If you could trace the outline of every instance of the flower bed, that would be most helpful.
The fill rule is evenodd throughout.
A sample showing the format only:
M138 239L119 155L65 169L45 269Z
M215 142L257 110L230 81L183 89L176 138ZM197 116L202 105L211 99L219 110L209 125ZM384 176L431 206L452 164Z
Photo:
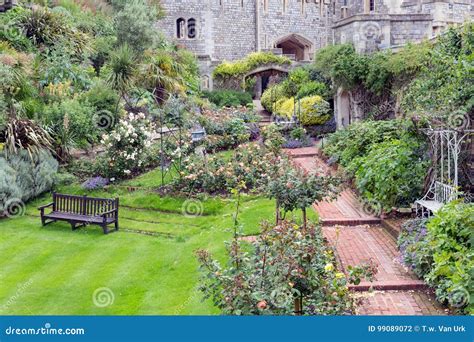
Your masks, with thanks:
M474 267L474 255L471 237L474 224L474 204L467 204L455 201L446 205L433 217L428 220L420 219L409 221L403 225L398 242L403 262L435 289L437 299L442 303L449 304L456 312L474 314L474 303L470 300L474 294L474 289L472 285L472 271Z

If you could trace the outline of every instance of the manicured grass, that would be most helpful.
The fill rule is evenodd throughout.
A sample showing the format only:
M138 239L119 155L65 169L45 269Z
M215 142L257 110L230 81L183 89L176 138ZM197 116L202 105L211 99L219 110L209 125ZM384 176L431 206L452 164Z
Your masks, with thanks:
M194 217L183 215L183 206L186 202L185 198L161 197L154 191L129 192L122 188L112 188L105 191L92 192L87 195L105 197L120 197L121 202L120 217L121 231L105 236L99 227L91 226L73 232L67 223L54 223L42 229L36 206L50 202L49 195L30 203L24 216L0 221L0 314L52 315L77 314L107 315L112 314L134 315L163 314L177 315L196 314L218 314L219 310L208 301L203 302L198 287L198 265L194 253L198 249L207 249L221 261L226 261L225 242L231 239L235 202L228 198L203 198L202 203L202 215ZM260 197L244 195L242 199L240 221L245 235L259 234L258 223L262 220L274 221L274 201ZM98 288L109 288L114 294L114 303L105 307L99 307L94 304L93 295ZM69 193L85 193L78 186L69 186L58 191ZM155 235L144 235L141 231L151 231Z

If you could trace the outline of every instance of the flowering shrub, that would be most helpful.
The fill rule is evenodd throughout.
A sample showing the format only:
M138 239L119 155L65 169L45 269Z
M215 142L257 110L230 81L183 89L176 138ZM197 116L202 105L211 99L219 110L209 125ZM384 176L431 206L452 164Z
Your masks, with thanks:
M426 254L420 253L416 253L415 246L418 242L425 239L427 232L426 225L427 219L422 219L418 218L418 219L409 220L402 225L402 229L398 239L398 246L401 253L402 261L409 267L420 277L427 272L430 266L430 260L426 260Z
M281 157L275 157L267 151L264 147L257 143L250 143L245 145L241 145L235 152L230 161L226 162L217 156L207 156L205 159L196 157L184 159L181 177L175 181L175 186L180 189L187 191L199 191L212 193L221 192L226 192L241 182L244 182L246 188L250 190L255 190L260 189L267 184L271 173L272 166L277 160L281 160Z
M304 147L308 147L313 146L313 142L309 136L307 134L306 130L302 127L297 127L293 129L293 130L286 134L286 140L282 147L288 149L292 149Z
M399 244L404 262L426 281L426 283L435 289L436 297L440 302L448 304L460 313L474 314L474 304L472 300L474 293L472 282L472 271L474 267L474 255L472 243L472 227L474 227L474 204L467 204L457 201L453 201L444 206L432 217L426 222L419 220L406 223L399 239Z
M143 165L146 149L151 146L151 139L153 127L149 121L145 117L143 113L136 114L130 113L125 119L121 119L115 127L113 131L108 134L104 134L102 138L102 142L105 146L107 150L106 154L107 166L103 172L108 177L126 177L139 170Z
M283 220L280 225L272 226L262 223L262 233L253 244L253 249L242 248L240 240L235 239L229 247L229 265L224 269L206 250L198 250L197 255L200 264L201 276L200 288L206 299L210 298L226 315L291 315L295 314L316 315L331 315L350 314L354 312L354 303L350 296L345 275L335 269L336 261L332 251L325 245L323 236L319 227L311 226L303 233L299 226Z
M81 185L83 189L90 190L102 189L103 188L109 183L109 180L100 176L98 177L91 178L87 180Z
M203 114L199 119L199 123L206 131L207 135L204 142L208 152L215 152L221 150L232 148L251 139L256 139L259 135L259 128L255 123L257 119L256 115L245 107L235 107L230 108L224 108L217 110L212 110L204 109Z

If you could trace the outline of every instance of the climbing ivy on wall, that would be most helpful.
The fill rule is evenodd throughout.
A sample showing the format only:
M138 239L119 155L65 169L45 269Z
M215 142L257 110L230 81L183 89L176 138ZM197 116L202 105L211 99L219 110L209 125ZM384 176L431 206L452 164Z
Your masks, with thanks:
M213 78L222 78L226 79L233 78L242 78L245 74L258 67L263 66L270 64L287 65L292 64L289 58L282 56L274 55L273 53L261 52L256 52L250 54L244 58L233 62L229 62L225 61L216 67L213 72Z
M417 44L409 44L398 51L382 51L371 54L358 54L352 45L347 44L331 46L322 49L315 55L315 67L325 76L331 79L335 86L353 92L356 102L360 103L365 100L373 104L378 99L396 102L392 99L397 98L396 109L403 114L423 118L448 121L447 116L454 111L466 113L473 110L474 102L474 85L472 81L474 73L474 58L473 54L474 40L474 24L470 23L458 28L450 28L436 40ZM365 117L371 108L366 107Z

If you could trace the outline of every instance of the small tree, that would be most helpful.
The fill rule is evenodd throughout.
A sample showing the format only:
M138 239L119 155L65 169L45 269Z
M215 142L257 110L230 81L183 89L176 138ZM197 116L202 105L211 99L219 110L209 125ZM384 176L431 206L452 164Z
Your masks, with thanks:
M200 263L201 277L200 290L220 308L223 314L242 315L275 315L306 314L310 315L327 314L343 314L352 313L354 304L350 296L344 274L336 271L334 267L335 262L333 254L325 245L320 229L312 225L308 227L308 234L304 234L297 225L291 222L284 221L274 227L266 223L262 224L262 233L254 243L252 249L238 247L242 242L235 240L229 247L229 259L227 268L223 268L206 250L197 250L197 256Z
M308 173L298 168L288 168L282 170L269 184L267 188L268 197L275 198L278 206L277 211L283 209L283 216L277 215L277 217L285 217L286 213L298 209L302 210L303 222L303 229L306 230L307 224L307 214L306 209L316 202L319 202L325 199L335 199L339 191L338 186L340 182L339 179L329 176L322 176L312 173Z

